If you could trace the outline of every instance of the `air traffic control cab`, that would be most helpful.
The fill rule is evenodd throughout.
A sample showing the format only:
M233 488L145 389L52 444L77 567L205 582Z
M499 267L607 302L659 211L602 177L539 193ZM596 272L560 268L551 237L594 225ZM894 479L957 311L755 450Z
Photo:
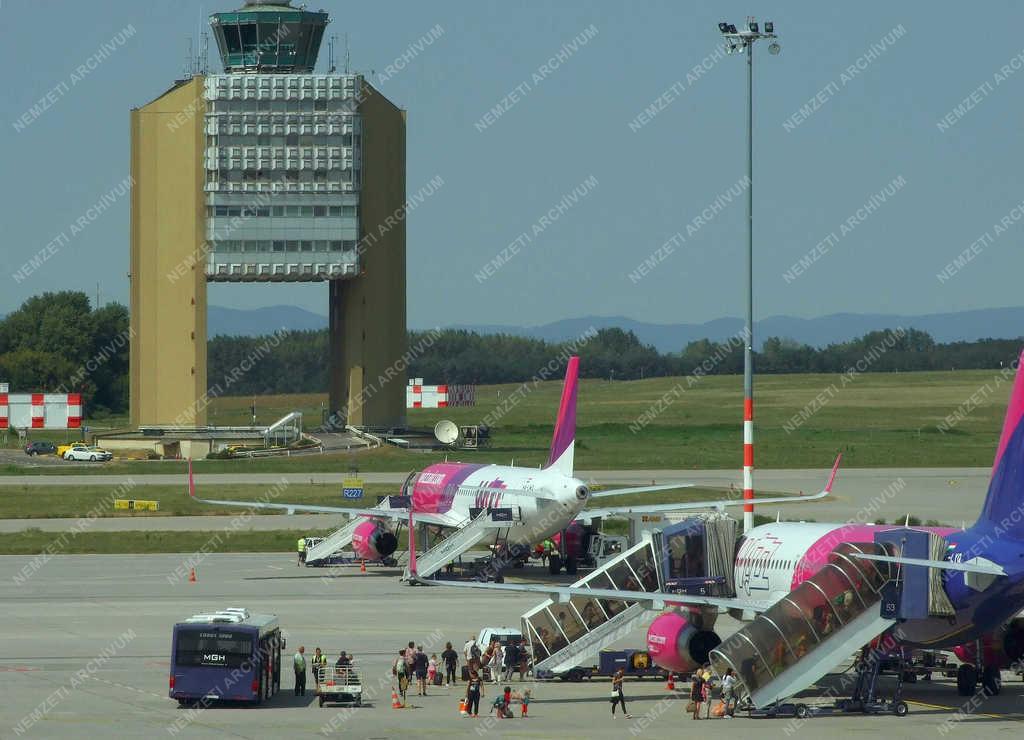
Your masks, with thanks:
M206 377L207 283L261 284L259 283L328 283L330 409L332 426L399 426L405 423L405 372L395 373L406 350L405 114L358 74L314 71L325 29L331 20L326 12L293 7L288 0L249 0L238 10L211 14L210 23L224 72L208 75L201 67L148 104L132 111L131 352L131 418L133 426L203 427L206 423L207 390L221 379ZM282 300L267 296L268 305Z

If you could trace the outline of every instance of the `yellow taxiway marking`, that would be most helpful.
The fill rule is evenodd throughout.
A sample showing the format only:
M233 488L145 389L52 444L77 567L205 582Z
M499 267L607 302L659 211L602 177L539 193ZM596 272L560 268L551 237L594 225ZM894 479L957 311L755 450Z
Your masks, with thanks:
M958 707L927 703L920 701L907 699L905 703L909 704L938 709L957 711ZM979 712L971 712L968 716L978 716L996 719L1010 719L1009 715L1002 715Z

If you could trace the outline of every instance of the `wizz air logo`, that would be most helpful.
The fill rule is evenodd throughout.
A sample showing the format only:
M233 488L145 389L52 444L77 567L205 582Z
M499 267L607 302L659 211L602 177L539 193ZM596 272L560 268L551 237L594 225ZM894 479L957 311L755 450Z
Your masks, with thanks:
M488 483L482 484L484 488L490 490L481 490L476 493L474 504L476 508L498 508L500 504L502 496L502 491L492 489L501 489L506 487L506 483L499 478Z

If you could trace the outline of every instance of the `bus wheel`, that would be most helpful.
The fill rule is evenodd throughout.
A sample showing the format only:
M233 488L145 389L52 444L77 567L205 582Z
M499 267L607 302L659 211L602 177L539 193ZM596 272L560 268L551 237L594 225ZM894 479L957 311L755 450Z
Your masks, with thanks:
M324 702L325 700L323 694L318 697L319 706L322 707L324 706Z

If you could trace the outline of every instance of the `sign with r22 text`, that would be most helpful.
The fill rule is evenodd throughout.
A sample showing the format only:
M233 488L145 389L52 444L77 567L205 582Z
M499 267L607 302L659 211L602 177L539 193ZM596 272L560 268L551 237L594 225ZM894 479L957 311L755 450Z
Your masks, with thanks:
M343 479L343 498L348 499L362 499L364 491L362 479L355 478Z

